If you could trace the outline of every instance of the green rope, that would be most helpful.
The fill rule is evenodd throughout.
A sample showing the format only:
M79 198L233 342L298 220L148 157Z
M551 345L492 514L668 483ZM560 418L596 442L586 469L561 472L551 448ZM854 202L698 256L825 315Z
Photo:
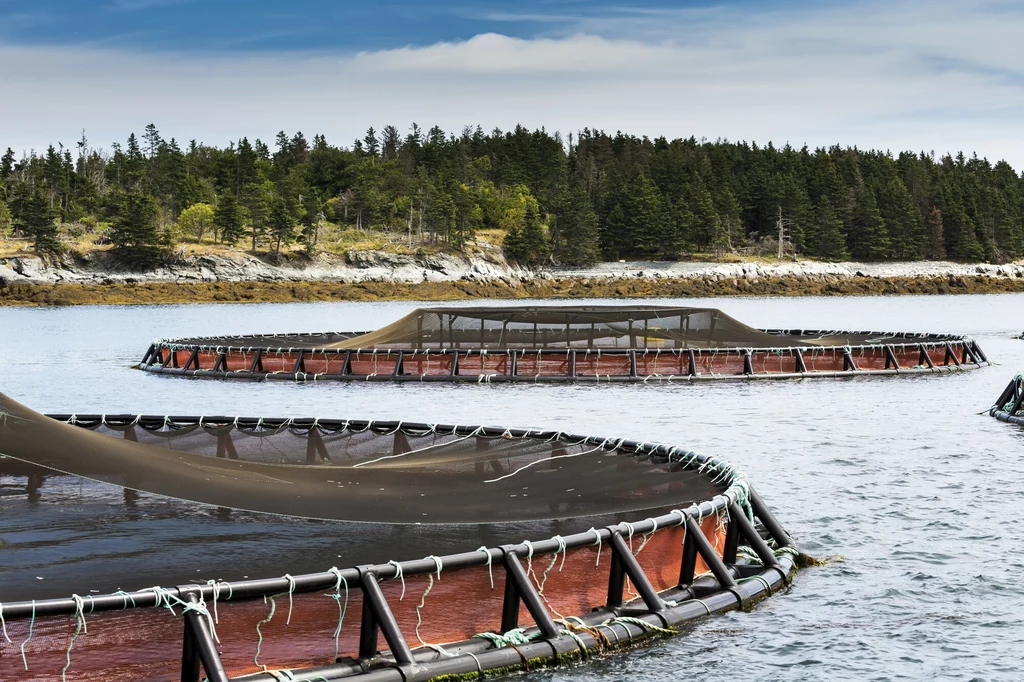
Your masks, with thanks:
M83 611L84 607L84 599L74 593L72 596L76 606L76 627L68 643L66 651L66 663L61 672L61 678L62 682L66 682L66 673L71 664L71 651L75 642L79 635L84 630L87 634L87 628Z
M635 625L644 629L666 635L674 635L679 634L674 630L654 625L638 618L623 616L619 616L606 621L601 625L630 624Z
M489 641L497 648L522 645L527 644L541 637L541 633L537 632L531 635L527 635L524 628L516 628L503 634L491 632L485 632L474 635L474 638L484 639Z
M263 637L261 630L261 626L270 622L273 617L276 610L275 596L280 596L280 594L269 597L270 610L268 616L264 619L258 622L256 626L256 631L258 636L258 640L255 654L253 659L256 666L262 666L258 662L258 658L261 652ZM268 599L266 596L264 600Z
M29 668L25 651L25 647L31 639L33 634L34 625L36 617L36 603L34 599L32 601L32 611L28 635L21 645L20 650L25 671L29 671Z
M334 593L324 595L335 600L339 608L339 617L337 626L334 632L335 654L335 661L339 656L339 650L340 644L339 640L349 601L349 587L347 581L336 566L328 570L337 577ZM340 589L343 583L345 591L344 601L342 605Z

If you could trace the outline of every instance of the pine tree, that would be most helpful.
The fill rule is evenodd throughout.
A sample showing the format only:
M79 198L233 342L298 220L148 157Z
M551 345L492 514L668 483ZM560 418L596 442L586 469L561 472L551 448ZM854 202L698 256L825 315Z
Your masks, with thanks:
M233 245L244 235L241 211L233 193L222 195L215 210L214 223L222 243Z
M119 203L118 211L109 235L115 251L126 261L136 266L151 266L159 260L162 252L160 237L157 230L157 220L158 208L153 196L138 190L126 192Z

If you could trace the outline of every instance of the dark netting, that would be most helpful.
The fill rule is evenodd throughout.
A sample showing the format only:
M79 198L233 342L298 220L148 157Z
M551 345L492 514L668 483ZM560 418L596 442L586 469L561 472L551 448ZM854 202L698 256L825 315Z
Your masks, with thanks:
M0 512L5 520L0 565L0 615L6 628L0 638L0 680L200 680L193 645L215 658L221 672L202 666L211 681L252 674L258 682L385 674L389 665L427 665L419 678L509 670L533 660L559 663L634 642L702 616L751 604L784 586L794 569L792 542L739 472L721 460L668 446L511 429L327 420L68 415L46 418L0 395Z
M717 309L687 307L627 306L545 306L500 308L486 307L419 309L376 331L324 344L326 348L351 349L364 348L406 348L417 349L440 348L519 349L555 348L631 349L642 348L745 348L784 345L790 346L839 345L866 342L860 335L837 333L819 338L767 333L744 324Z
M629 452L617 440L497 429L314 420L249 420L149 418L106 419L91 431L52 420L0 395L0 453L15 460L140 491L229 508L310 518L388 523L494 523L599 515L684 505L716 494L706 478L683 466L668 452Z

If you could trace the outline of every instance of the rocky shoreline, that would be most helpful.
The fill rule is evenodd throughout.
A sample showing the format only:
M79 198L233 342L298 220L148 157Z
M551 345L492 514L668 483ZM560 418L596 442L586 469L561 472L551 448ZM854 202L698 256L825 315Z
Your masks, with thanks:
M810 261L774 263L618 262L579 268L548 267L528 269L506 261L498 249L488 248L469 256L446 254L396 254L374 251L352 251L343 256L321 254L311 259L283 259L275 263L239 251L183 257L149 272L136 272L118 265L102 254L51 263L33 256L0 258L0 305L38 305L355 300L405 299L434 301L479 298L575 297L690 297L744 295L800 296L807 295L927 294L1024 292L1024 262L1000 265L941 262L875 263L825 263Z

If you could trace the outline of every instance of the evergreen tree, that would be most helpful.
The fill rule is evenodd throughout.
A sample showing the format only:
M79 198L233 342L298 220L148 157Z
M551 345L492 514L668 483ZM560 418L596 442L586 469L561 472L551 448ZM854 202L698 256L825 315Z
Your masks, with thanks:
M846 247L846 238L844 226L828 198L822 198L817 208L813 231L814 241L809 244L813 254L821 259L835 261L843 261L849 257Z
M525 261L534 264L541 262L548 256L549 248L545 231L539 215L533 202L527 204L523 222L521 245L521 252Z
M850 253L855 258L867 260L877 260L884 259L888 254L890 244L884 220L878 208L874 194L870 188L862 187L856 202L853 218L852 230L847 236Z
M572 265L582 265L596 262L600 256L599 245L598 218L583 183L579 180L575 180L563 191L557 219L558 231L558 239L555 245L555 253L561 262Z
M269 218L269 229L271 238L275 241L275 251L280 252L282 244L287 245L294 241L296 234L296 221L290 211L287 202L278 196L273 203Z
M119 203L117 214L109 234L110 239L114 246L114 250L126 261L136 266L151 266L159 260L162 252L160 237L157 230L157 221L158 207L153 197L145 192L137 190L125 193Z
M10 211L7 205L4 201L0 200L0 237L6 237L10 236L13 230L13 219Z
M215 210L214 223L222 243L233 245L244 235L244 223L238 203L233 193L229 193L221 196Z
M35 251L40 254L58 254L61 250L54 213L50 207L49 198L38 191L34 191L19 200L17 205L20 210L15 215L15 225L19 232L32 239Z
M933 207L929 213L926 220L925 231L925 240L922 250L923 257L933 260L943 260L946 256L944 230L942 213L938 207Z

